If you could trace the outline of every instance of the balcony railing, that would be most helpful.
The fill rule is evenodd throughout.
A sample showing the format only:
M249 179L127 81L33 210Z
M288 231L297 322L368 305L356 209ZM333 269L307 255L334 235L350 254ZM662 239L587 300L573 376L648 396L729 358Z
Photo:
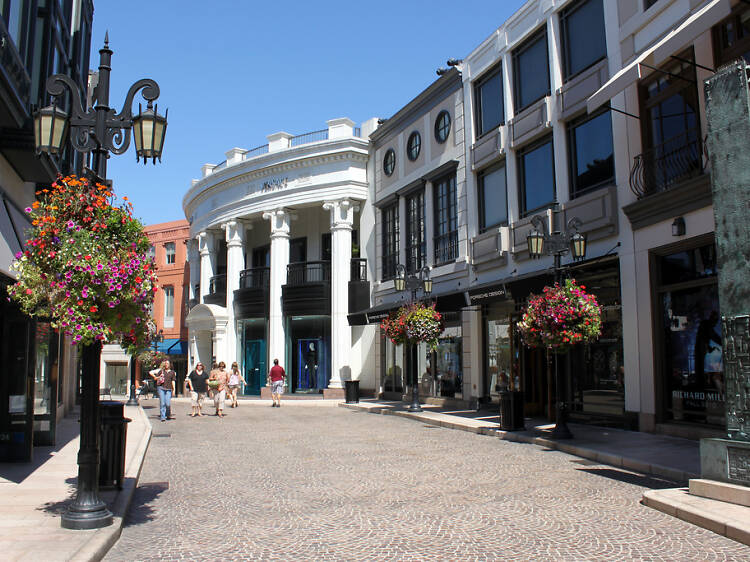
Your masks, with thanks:
M441 264L455 261L458 256L458 231L452 231L445 234L435 237L434 242L435 264Z
M699 129L690 129L648 150L634 158L634 163L630 175L630 183L631 189L639 199L660 192L666 191L682 181L701 175L705 169L704 148Z
M351 258L351 266L350 281L367 281L367 260L364 258Z
M240 278L239 285L241 289L264 289L269 287L270 275L270 267L256 267L254 268L246 269L240 272Z
M209 295L220 294L226 294L227 286L227 278L226 274L220 274L210 278L209 287Z
M326 283L330 283L331 273L331 265L329 261L310 261L306 262L289 263L287 267L287 285L292 286L301 286L309 284Z
M328 128L323 130L320 130L306 133L292 137L291 136L290 142L290 146L293 147L314 142L328 140L329 136L329 132Z

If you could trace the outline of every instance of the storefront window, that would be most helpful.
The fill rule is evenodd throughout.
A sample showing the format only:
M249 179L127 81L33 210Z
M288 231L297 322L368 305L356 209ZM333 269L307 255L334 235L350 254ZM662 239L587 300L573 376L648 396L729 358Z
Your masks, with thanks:
M663 334L663 377L665 382L666 418L678 421L723 426L725 418L724 409L725 405L723 372L722 341L717 283L715 277L692 282L689 287L660 286L661 317ZM668 256L660 260L662 273L668 273L675 260L675 256ZM713 245L688 252L694 256L713 255ZM694 260L693 276L698 276L705 271L701 262ZM671 279L671 273L660 278Z
M287 341L287 352L292 356L287 358L287 369L289 390L293 392L308 393L317 393L328 387L330 376L330 317L321 315L309 316L293 316L288 318Z
M577 283L596 296L601 308L602 331L598 339L588 344L575 346L566 357L560 357L560 369L571 369L572 393L572 412L585 415L588 420L605 422L620 419L624 416L624 372L622 330L622 314L620 288L619 266L616 261L602 266L593 266L576 272L575 277Z
M461 325L457 323L453 325L448 325L441 336L434 354L433 358L435 368L429 395L439 397L462 398L463 394L462 349L462 332ZM431 367L428 367L430 374L433 374Z
M387 338L383 336L381 348L381 384L384 393L392 393L403 394L404 390L404 359L403 346L396 346Z
M484 398L497 403L500 391L515 390L521 390L522 386L519 354L520 344L513 328L513 324L518 319L514 316L515 304L513 300L501 300L488 305L485 320L485 334L487 350L485 371L484 392Z

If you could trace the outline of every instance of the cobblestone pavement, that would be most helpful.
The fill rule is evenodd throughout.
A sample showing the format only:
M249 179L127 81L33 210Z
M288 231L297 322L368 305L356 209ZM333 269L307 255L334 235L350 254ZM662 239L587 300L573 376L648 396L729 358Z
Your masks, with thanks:
M177 420L159 424L154 407L146 410L154 422L154 434L123 535L105 560L429 560L750 560L748 547L643 506L638 502L645 487L675 487L670 483L531 445L430 426L391 416L377 416L335 407L242 405L221 419L215 417L189 418L186 402L173 405Z

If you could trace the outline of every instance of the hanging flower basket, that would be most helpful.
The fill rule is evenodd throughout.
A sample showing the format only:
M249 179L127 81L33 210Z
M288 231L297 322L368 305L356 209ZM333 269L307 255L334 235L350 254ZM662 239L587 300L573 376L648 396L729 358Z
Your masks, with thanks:
M551 287L545 287L542 295L531 295L520 321L517 326L526 345L533 348L544 347L556 353L565 353L574 345L591 341L597 339L601 332L601 309L594 295L586 292L584 286L578 286L575 281L568 279L562 286L557 283Z
M426 343L430 349L435 349L438 343L438 339L444 328L442 315L434 309L434 305L426 306L421 302L401 307L396 313L381 321L381 328L387 337L396 345L407 343Z
M157 351L150 350L146 350L141 353L137 356L138 360L142 363L145 368L149 370L157 368L162 364L162 362L169 359L169 356L161 352Z
M32 223L25 250L17 254L13 267L18 273L18 282L8 288L9 295L28 315L52 318L52 326L70 336L73 343L87 345L97 341L121 341L123 346L132 350L146 348L153 335L153 323L149 321L157 281L154 262L147 254L150 245L140 222L132 217L132 206L125 197L118 207L112 192L105 186L74 176L59 178L50 188L36 192L39 199L26 209Z

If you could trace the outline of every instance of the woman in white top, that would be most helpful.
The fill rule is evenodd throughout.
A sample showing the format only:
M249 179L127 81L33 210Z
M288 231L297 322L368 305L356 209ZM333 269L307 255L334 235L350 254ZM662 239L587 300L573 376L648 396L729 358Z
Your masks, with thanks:
M228 383L229 395L231 399L231 408L238 407L237 394L240 387L241 381L240 371L237 362L233 362L231 367L231 371Z

